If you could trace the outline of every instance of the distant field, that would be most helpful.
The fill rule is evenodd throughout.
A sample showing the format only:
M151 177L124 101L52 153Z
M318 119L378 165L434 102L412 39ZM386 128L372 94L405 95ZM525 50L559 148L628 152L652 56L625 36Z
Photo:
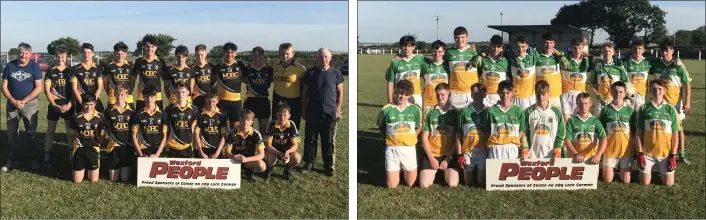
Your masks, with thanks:
M642 186L638 184L637 170L633 171L633 183L627 184L616 183L606 184L599 182L598 190L563 191L497 191L489 192L476 187L464 187L449 188L438 183L427 189L401 187L391 190L384 187L384 139L375 126L377 114L386 101L384 73L392 55L358 55L358 148L358 189L358 218L556 218L697 218L702 219L706 217L706 201L705 193L706 159L706 107L704 101L706 97L706 66L704 61L690 60L684 61L693 79L692 86L692 109L685 122L686 142L687 153L692 166L680 165L676 172L676 184L670 188L659 185ZM439 175L437 183L443 182ZM658 179L655 175L653 182Z

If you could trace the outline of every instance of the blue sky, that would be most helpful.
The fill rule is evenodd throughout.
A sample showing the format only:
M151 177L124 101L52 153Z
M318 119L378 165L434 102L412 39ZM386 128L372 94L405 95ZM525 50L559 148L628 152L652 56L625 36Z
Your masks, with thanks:
M460 2L421 2L417 1L407 2L368 2L360 1L358 5L358 33L361 42L381 43L394 42L407 33L416 34L420 40L431 42L436 40L436 22L433 16L437 15L441 16L439 22L439 38L445 42L453 42L453 29L459 25L468 28L470 41L488 41L493 34L499 34L499 31L486 27L490 25L500 25L500 13L503 12L502 25L517 25L548 24L562 5L575 3L578 1L521 1L517 2L505 1L488 2L478 1ZM706 10L706 3L702 1L682 1L678 2L662 1L651 1L667 13L665 17L668 31L672 33L680 29L692 30L705 24ZM597 31L594 42L603 42L608 36L604 31Z
M173 45L184 44L193 50L194 46L200 43L206 44L208 48L231 41L237 44L239 48L248 49L258 46L275 50L281 42L292 42L295 46L295 50L315 50L321 47L327 47L335 51L347 51L348 37L348 9L346 1L328 2L189 2L185 1L171 2L124 2L120 1L100 2L69 1L65 2L35 2L1 1L0 50L7 51L23 41L32 45L35 51L41 52L46 51L46 45L63 36L71 36L93 44L97 50L112 50L112 46L120 40L125 41L132 51L137 41L147 33L167 33L177 39Z

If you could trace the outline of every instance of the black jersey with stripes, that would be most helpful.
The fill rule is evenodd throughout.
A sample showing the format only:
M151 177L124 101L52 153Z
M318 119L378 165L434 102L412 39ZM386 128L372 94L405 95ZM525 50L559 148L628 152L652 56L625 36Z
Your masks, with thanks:
M153 149L157 149L162 139L167 132L167 127L165 115L158 107L152 115L143 108L138 110L131 118L131 124L133 132L137 131L137 139L140 149L146 149L148 148Z
M196 123L197 118L199 114L197 107L189 103L184 107L180 107L175 104L169 105L164 112L167 119L167 124L169 128L169 131L167 139L167 146L174 149L179 150L187 149L192 146L193 136L192 125Z
M97 91L99 83L102 83L102 70L95 65L95 63L89 67L82 64L78 64L72 67L72 71L73 73L72 78L72 82L77 82L79 92L82 94L88 93L93 94Z
M142 91L146 86L150 85L154 86L157 90L157 100L162 100L162 96L161 92L162 88L161 83L166 77L167 66L164 61L159 58L155 58L151 61L147 61L144 57L141 57L136 60L134 64L134 69L132 74L138 76L139 82L138 87L138 91ZM137 100L144 100L141 92L137 92Z
M99 147L102 142L105 128L106 124L105 117L100 112L94 111L89 117L85 117L82 112L77 114L73 117L69 123L69 133L75 134L74 144L73 148L92 147Z
M116 103L115 91L120 83L122 83L128 86L128 88L134 88L134 82L131 78L133 67L126 61L119 64L112 62L106 65L102 65L103 70L102 71L103 75L108 77L109 79L107 91L108 99L108 104L112 105Z
M114 147L121 146L132 145L131 138L131 131L129 127L131 117L134 113L134 110L130 108L129 104L126 104L123 110L119 109L117 105L113 105L105 111L104 115L107 119L108 139L109 140L107 148L108 148L108 152L112 152Z
M247 93L247 97L269 97L269 93L268 91L271 86L273 79L273 68L266 65L258 69L251 65L247 69L246 73L248 89Z
M209 62L201 66L194 64L191 68L194 76L195 82L193 93L193 97L200 96L204 96L209 94L214 86L216 78L212 77L213 71L213 66Z
M216 85L219 97L221 100L230 101L237 101L241 100L240 94L241 90L242 77L247 67L241 61L237 61L229 65L224 63L216 65L213 70L216 78Z
M296 125L293 121L289 120L282 126L275 120L269 123L265 132L265 141L271 143L273 147L279 151L285 151L290 149L293 144L298 144L300 141L300 136Z
M59 105L64 105L73 99L73 95L72 88L70 82L73 75L72 68L66 67L62 70L57 67L51 67L45 75L44 83L50 85L50 91L47 91L55 96L56 96L55 103Z
M236 127L228 132L225 139L226 144L226 152L229 152L234 155L240 154L247 157L254 156L258 149L264 149L264 143L262 137L258 131L251 127L249 131L246 132L246 136L244 137L240 134L239 127Z
M228 125L227 121L227 117L221 113L221 111L217 108L213 114L209 114L205 109L201 111L199 115L197 120L197 124L195 132L198 136L201 141L203 148L217 148L219 143L221 139L227 132Z

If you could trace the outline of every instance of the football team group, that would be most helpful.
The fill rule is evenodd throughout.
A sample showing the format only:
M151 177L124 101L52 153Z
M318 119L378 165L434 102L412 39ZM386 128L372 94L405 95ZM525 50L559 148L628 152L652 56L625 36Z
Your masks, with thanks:
M263 179L269 179L278 160L284 165L284 178L293 182L292 169L304 159L303 172L311 171L316 156L318 136L321 136L322 154L326 175L331 176L334 172L334 143L336 124L341 115L343 91L343 77L338 69L330 67L331 53L327 48L320 48L316 55L318 64L308 69L294 60L294 46L287 42L279 46L280 62L272 67L267 65L264 48L258 46L251 50L252 62L249 66L236 59L238 47L230 42L223 45L223 61L218 64L208 63L206 46L202 44L195 46L193 65L187 65L188 47L181 45L176 47L174 52L176 63L169 66L156 54L158 42L155 37L149 35L142 38L143 56L131 63L127 61L128 46L121 41L113 46L113 60L97 65L94 61L93 46L85 42L81 47L83 61L75 66L67 66L68 48L61 46L56 48L56 65L49 68L43 78L38 64L30 59L31 47L26 43L19 44L20 58L7 64L2 75L2 90L8 101L6 108L9 134L10 154L7 162L2 168L3 172L19 166L20 158L32 161L32 169L52 167L52 146L58 119L64 120L72 149L70 156L74 182L81 183L86 173L91 182L98 182L101 147L107 150L107 162L110 180L128 182L132 171L137 170L137 157L200 158L206 159L227 158L242 164L243 173L250 179L255 180L253 172L264 172ZM19 120L23 121L31 143L36 137L38 96L43 90L49 103L46 116L48 121L43 154L28 150L31 146L20 146L18 135ZM304 155L298 154L300 119L306 120ZM100 99L104 89L107 96L106 109ZM162 97L168 98L168 106L162 109ZM258 122L259 131L253 127L254 120ZM269 90L274 85L271 103ZM136 98L132 95L137 82Z
M572 158L575 163L597 164L602 166L602 180L611 183L616 169L621 181L629 183L634 160L639 168L639 183L650 185L653 167L659 171L663 185L674 185L674 173L678 160L688 165L684 152L683 119L690 109L691 93L689 73L679 59L673 56L674 48L670 41L659 44L659 57L644 57L645 43L640 40L632 41L632 54L622 58L615 57L614 43L603 43L601 57L589 56L585 39L574 38L566 54L554 48L554 34L550 32L542 36L543 46L538 49L529 48L527 37L521 36L514 39L512 52L503 51L503 38L497 35L491 37L488 50L480 52L468 43L468 32L463 26L454 30L455 47L447 47L442 41L432 43L431 59L413 53L416 43L413 36L403 36L399 42L401 52L391 62L386 72L388 104L383 107L378 117L378 126L385 139L386 186L393 189L399 185L401 169L406 186L413 186L419 177L419 187L428 188L434 181L437 171L441 171L447 184L452 187L458 185L461 174L465 184L485 186L486 159L513 159Z

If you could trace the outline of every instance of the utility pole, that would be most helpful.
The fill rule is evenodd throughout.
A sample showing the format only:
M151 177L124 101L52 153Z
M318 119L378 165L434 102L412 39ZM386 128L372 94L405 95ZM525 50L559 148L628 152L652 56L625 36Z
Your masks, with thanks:
M439 17L441 16L432 16L436 18L435 21L436 19L436 23L437 35L436 39L439 40Z
M501 26L503 26L503 21L502 16L503 18L503 13L500 13L501 17ZM501 39L503 37L503 33L501 30Z

